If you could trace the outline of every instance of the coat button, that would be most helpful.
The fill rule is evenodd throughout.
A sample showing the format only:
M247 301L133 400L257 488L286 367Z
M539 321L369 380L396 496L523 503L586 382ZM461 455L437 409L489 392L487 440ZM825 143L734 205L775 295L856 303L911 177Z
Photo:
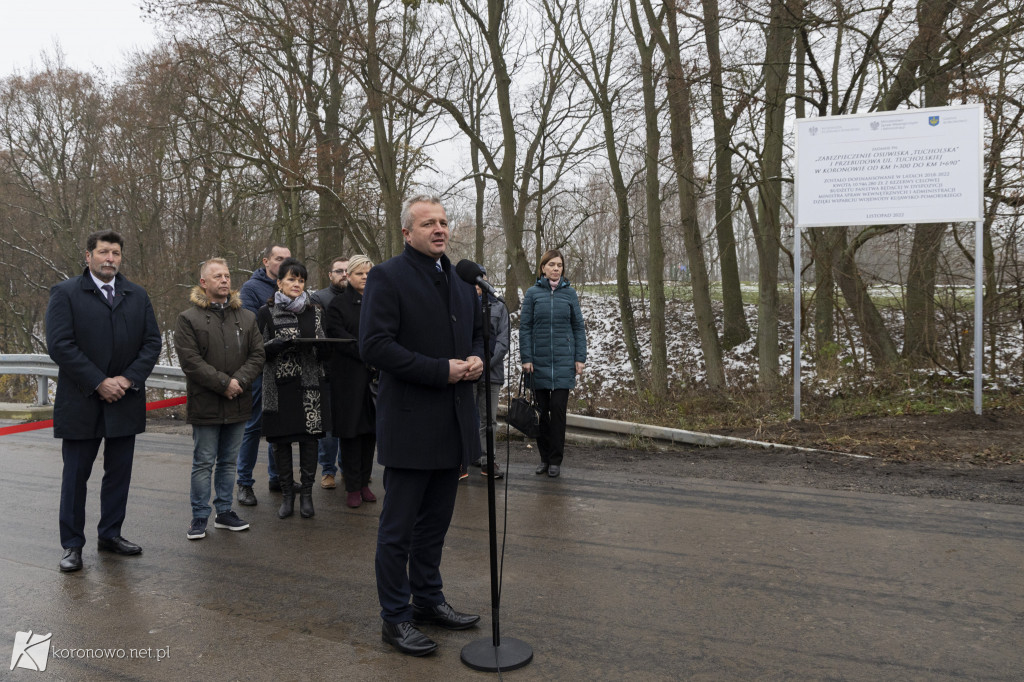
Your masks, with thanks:
M452 315L451 318L453 323L455 323L457 320L455 315Z

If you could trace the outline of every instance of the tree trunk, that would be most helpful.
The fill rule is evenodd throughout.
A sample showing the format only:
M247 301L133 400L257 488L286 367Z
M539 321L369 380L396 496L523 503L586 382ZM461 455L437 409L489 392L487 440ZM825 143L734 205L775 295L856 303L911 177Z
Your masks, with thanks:
M694 161L691 112L691 84L683 69L675 13L670 11L667 16L669 32L669 48L666 52L666 63L668 71L668 93L672 155L675 163L680 211L681 226L690 267L694 309L709 388L718 389L726 387L721 346L717 333L711 301L706 261L703 252L703 243L697 219L698 211L694 179Z
M703 0L705 34L709 57L711 106L715 145L715 230L717 239L722 282L723 308L723 322L722 345L725 349L733 348L750 338L751 332L745 316L740 282L734 230L732 219L732 195L734 180L732 165L732 146L730 137L734 121L727 116L724 102L722 64L719 41L719 17L718 0Z
M861 331L865 346L878 368L889 367L898 363L899 355L896 346L886 327L883 319L870 297L855 262L856 244L848 244L845 231L840 231L835 266L835 275L847 305L851 310Z
M659 127L659 113L655 87L655 74L653 60L655 44L646 41L637 10L636 0L631 0L630 5L635 40L641 57L641 69L645 124L645 184L648 227L648 276L650 303L650 323L651 327L650 390L657 397L665 397L668 392L667 334L665 320L665 293L664 282L665 250L663 242L663 235L659 170L661 134Z
M505 294L506 304L509 311L517 310L520 305L520 289L524 292L534 281L523 246L524 225L523 216L516 211L516 168L518 161L518 140L516 132L516 123L511 103L511 91L512 79L507 67L502 48L502 24L506 7L502 0L488 0L487 28L485 36L493 70L500 125L502 133L502 161L496 172L496 186L499 196L500 213L506 237L507 282Z
M758 346L759 384L765 388L775 388L779 382L779 350L778 271L781 234L780 220L782 183L781 179L789 69L795 34L796 20L800 15L801 0L773 0L767 36L764 76L765 128L758 193L758 214L754 229L759 262Z
M470 156L471 160L475 193L475 208L474 212L475 222L475 236L474 256L476 263L485 265L485 201L486 181L481 171L479 146L471 139L470 148ZM500 281L495 278L496 273L492 264L490 277L492 281ZM502 275L500 280L505 279Z
M367 108L371 116L374 135L374 163L381 191L381 200L384 210L384 224L386 236L384 257L388 258L402 251L404 240L402 236L400 218L403 199L398 178L398 165L394 142L390 137L384 102L385 92L381 77L380 49L377 40L377 12L380 4L372 0L367 3L366 50L366 84Z
M943 238L947 228L946 224L920 224L915 226L907 283L903 357L914 366L923 366L937 354L935 318L936 271ZM930 107L947 105L949 98L949 81L946 75L928 79L925 85L925 104ZM930 45L922 61L922 70L926 73L936 72L940 62L934 46ZM922 33L932 31L931 27L921 26Z
M616 287L621 318L622 332L633 376L634 385L638 391L643 387L642 368L643 363L637 336L635 317L630 292L629 259L631 248L631 215L629 209L629 193L624 181L614 138L614 123L610 106L602 106L602 117L604 125L604 134L617 210L617 223L618 249L616 259Z
M903 356L914 366L922 366L936 355L935 303L936 273L939 252L947 226L943 224L920 224L915 227L907 281Z
M811 247L815 263L815 300L814 323L815 357L820 370L836 370L837 349L834 344L836 340L834 326L836 305L834 268L840 236L842 232L841 228L812 228L810 231Z

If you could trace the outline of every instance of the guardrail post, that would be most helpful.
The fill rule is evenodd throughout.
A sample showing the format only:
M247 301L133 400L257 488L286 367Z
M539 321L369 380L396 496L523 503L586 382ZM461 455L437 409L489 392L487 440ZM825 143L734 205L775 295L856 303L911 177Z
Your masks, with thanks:
M36 375L37 387L37 395L36 406L45 406L49 404L48 397L48 377L44 375Z

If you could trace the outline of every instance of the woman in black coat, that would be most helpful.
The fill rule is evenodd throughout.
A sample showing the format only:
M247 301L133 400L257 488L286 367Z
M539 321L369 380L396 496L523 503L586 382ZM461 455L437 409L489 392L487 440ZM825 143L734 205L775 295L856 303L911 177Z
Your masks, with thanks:
M374 264L365 255L355 255L349 261L347 286L328 306L326 318L327 333L331 338L352 339L347 343L339 344L332 357L330 369L330 384L332 407L332 433L339 438L344 484L347 492L346 505L356 509L363 502L375 502L376 498L369 487L369 483L376 441L375 428L376 415L371 386L375 371L364 363L360 356L357 342L362 298L368 273Z
M305 289L307 270L297 259L289 258L281 263L278 273L278 290L271 301L257 313L257 322L264 339L266 362L264 366L262 432L271 446L281 485L282 501L278 514L281 519L293 515L295 492L292 463L292 443L298 442L300 471L300 513L303 518L313 517L312 488L317 466L317 442L330 428L329 390L324 369L325 353L322 346L296 340L325 339L322 309L311 301Z

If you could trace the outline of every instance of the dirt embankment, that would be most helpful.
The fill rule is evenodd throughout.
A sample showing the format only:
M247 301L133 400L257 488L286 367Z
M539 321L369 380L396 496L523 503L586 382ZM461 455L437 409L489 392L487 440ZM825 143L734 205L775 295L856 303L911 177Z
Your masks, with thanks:
M981 415L960 412L936 415L863 417L827 423L791 422L750 429L719 430L719 433L807 447L860 454L902 462L935 462L983 464L1024 463L1024 414L999 410Z

